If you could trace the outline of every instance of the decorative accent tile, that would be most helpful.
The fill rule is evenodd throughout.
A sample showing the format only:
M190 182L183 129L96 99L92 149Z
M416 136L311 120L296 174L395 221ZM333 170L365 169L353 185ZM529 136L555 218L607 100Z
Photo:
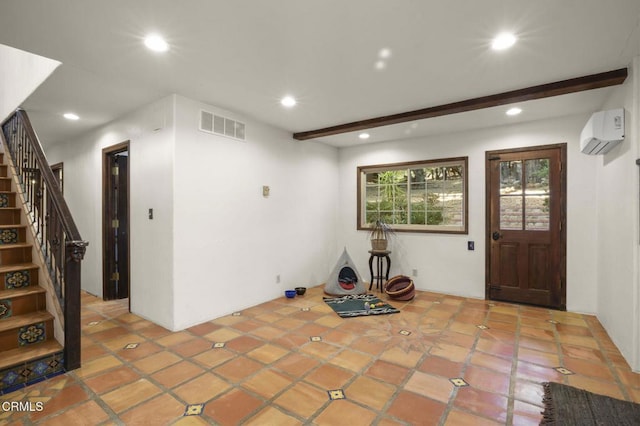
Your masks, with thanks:
M452 378L448 380L455 386L458 387L466 387L470 385L464 380L465 379L460 378Z
M322 337L318 336L311 336L310 339L311 342L318 342L322 341Z
M334 390L328 390L327 392L330 400L337 400L346 399L346 395L342 389L338 389Z
M12 289L25 287L29 286L30 282L30 270L23 270L25 271L7 272L5 275L5 285L7 289Z
M234 312L233 311L232 316L241 316L241 312Z
M493 307L497 305L494 303L489 303L488 302L487 306Z
M486 330L490 328L489 327L484 325L477 325L476 327L482 330Z
M51 378L64 373L63 362L63 351L58 353L29 362L20 364L0 371L0 395L4 395L23 388L26 386Z
M4 229L0 231L0 244L14 244L18 242L18 232L16 228L7 228L9 229Z
M128 350L135 349L139 346L139 343L130 343L126 345L122 348Z
M8 371L3 375L1 380L3 387L7 387L12 385L16 383L20 376L14 369Z
M212 348L216 348L215 349L219 348L223 348L225 347L225 343L223 342L217 342L213 344Z
M203 412L205 404L204 403L200 403L198 404L191 404L187 405L185 411L184 416L200 416Z
M433 304L441 304L441 302L439 301L434 301Z
M559 322L555 320L550 319L546 321L550 323L553 324L558 324Z
M32 325L24 326L19 329L18 336L18 341L20 346L24 346L30 344L37 343L46 340L46 333L45 326L44 322L40 322Z
M3 194L0 194L0 207L8 207L9 201L9 195L5 193L1 193Z
M308 307L304 307L300 309L302 310L300 311L306 312L310 311L310 308Z
M576 374L570 370L567 369L563 367L558 367L553 369L557 370L556 371L564 375L571 375Z
M87 325L92 327L93 326L97 325L101 322L97 321L91 321L93 322L89 322Z
M5 300L0 300L0 319L10 317L12 314L12 301L8 299L3 299Z
M400 329L399 334L406 336L409 336L411 333L411 331L405 330L401 330Z

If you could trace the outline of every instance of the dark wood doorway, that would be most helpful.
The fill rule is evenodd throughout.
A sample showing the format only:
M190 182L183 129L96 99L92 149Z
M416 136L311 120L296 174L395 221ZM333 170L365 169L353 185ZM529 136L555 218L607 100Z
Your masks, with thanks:
M488 299L536 305L566 310L566 144L559 144L518 149L486 152L486 197L487 215L486 232L487 250L486 295Z
M103 149L103 286L103 299L108 300L129 298L130 291L129 227L129 141Z
M63 162L62 162L51 165L50 167L59 185L61 192L65 193L64 192L64 181L63 177L64 173L64 167Z

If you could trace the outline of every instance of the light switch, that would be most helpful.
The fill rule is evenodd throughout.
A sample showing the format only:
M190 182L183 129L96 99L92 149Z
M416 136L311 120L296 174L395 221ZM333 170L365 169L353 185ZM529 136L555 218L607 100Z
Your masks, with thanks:
M265 186L262 187L263 195L264 197L268 197L270 193L270 187L265 185Z
M150 208L148 210L148 217L151 221L153 218L153 210L154 209Z

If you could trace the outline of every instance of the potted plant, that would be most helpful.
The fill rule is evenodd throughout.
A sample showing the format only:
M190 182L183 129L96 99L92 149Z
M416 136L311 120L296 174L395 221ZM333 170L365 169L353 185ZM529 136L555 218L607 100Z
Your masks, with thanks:
M394 234L394 232L390 225L378 218L372 225L370 233L371 246L373 251L383 251L387 250L389 238Z

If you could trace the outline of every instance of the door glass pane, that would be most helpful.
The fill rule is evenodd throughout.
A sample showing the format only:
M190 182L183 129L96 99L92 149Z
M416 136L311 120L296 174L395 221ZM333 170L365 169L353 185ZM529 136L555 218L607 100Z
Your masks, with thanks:
M526 219L525 230L531 230L545 231L549 230L549 204L550 200L549 189L549 159L535 159L533 160L526 160L525 165L526 180L525 187L525 203Z
M522 194L522 161L505 161L500 163L500 195L505 195Z
M523 228L522 218L523 204L522 196L518 195L514 196L500 196L500 229L505 230L522 230Z

